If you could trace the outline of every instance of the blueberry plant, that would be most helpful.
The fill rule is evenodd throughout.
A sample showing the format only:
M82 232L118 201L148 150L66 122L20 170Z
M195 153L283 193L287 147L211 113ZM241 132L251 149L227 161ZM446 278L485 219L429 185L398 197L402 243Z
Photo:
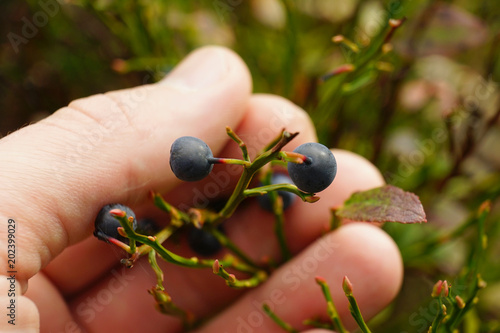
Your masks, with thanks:
M181 317L186 328L194 327L198 321L189 311L179 308L171 298L164 285L163 273L157 261L158 257L168 262L185 267L210 269L224 280L230 288L252 288L264 282L275 267L291 258L284 231L285 220L283 212L299 199L312 204L320 198L315 194L324 190L334 181L338 165L333 154L326 146L314 142L302 144L293 151L284 151L284 147L299 134L284 130L257 154L252 161L245 144L229 126L226 130L229 137L241 147L242 159L216 158L206 143L196 137L186 136L174 140L170 152L170 166L175 176L184 181L198 181L209 175L215 164L233 164L242 166L242 173L231 195L219 210L193 207L183 211L166 202L159 193L152 192L151 196L156 206L169 214L170 218L168 225L152 234L140 232L146 228L138 226L134 212L129 208L120 204L110 204L103 207L96 218L94 235L99 239L120 247L129 255L120 262L131 269L141 256L147 256L152 269L156 276L156 285L149 290L155 301L157 310L165 314ZM381 222L394 222L409 223L426 222L424 211L417 197L392 186L386 186L369 191L356 193L342 206L332 209L332 230L340 226L342 219ZM261 208L275 215L275 234L282 253L282 262L256 263L225 235L223 224L235 211L240 203L249 197L257 197ZM163 243L178 231L184 228L188 230L188 244L199 257L184 258L164 247ZM323 278L317 276L316 281L322 289L328 304L328 313L332 321L330 325L309 320L309 325L345 331L335 310L328 286ZM352 295L352 287L346 276L343 286L352 308L354 317L362 329L367 328ZM290 331L295 331L272 312L265 304L263 309L279 326ZM223 247L229 252L221 258L216 257ZM254 178L259 178L258 186L252 188Z

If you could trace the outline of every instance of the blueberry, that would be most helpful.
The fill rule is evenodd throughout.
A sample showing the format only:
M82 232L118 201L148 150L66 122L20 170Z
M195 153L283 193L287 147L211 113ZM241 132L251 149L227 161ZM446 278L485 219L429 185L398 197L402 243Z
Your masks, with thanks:
M330 150L324 145L317 143L305 143L296 148L294 152L299 153L308 157L308 160L301 164L289 162L288 165L288 171L291 178L295 185L302 191L310 193L314 193L322 191L328 187L333 181L336 175L337 169L337 164L334 156Z
M287 191L280 190L276 193L282 198L283 204L283 210L285 210L296 200L296 195L292 193ZM280 184L291 184L293 183L289 176L281 173L276 173L271 176L271 185ZM272 203L270 199L269 194L266 194L258 197L258 201L261 208L269 212L273 212Z
M191 249L198 254L204 256L210 256L215 254L221 250L222 246L215 236L205 229L199 229L193 226L188 230L188 243ZM223 232L222 226L217 226L218 230Z
M212 171L213 165L208 159L214 158L212 152L205 142L197 138L189 136L185 136L175 140L171 147L170 154L170 166L176 177L184 181L198 181L204 178Z
M142 218L137 221L137 227L136 232L143 235L151 236L155 234L161 230L161 229L153 218Z
M101 209L98 214L95 220L95 225L94 236L103 241L109 242L108 238L114 238L124 243L128 244L129 241L128 238L122 236L118 233L117 228L121 226L120 222L113 216L109 212L114 209L119 209L125 211L128 217L132 216L134 218L133 227L134 231L137 227L137 224L135 215L133 211L128 207L121 204L108 204Z

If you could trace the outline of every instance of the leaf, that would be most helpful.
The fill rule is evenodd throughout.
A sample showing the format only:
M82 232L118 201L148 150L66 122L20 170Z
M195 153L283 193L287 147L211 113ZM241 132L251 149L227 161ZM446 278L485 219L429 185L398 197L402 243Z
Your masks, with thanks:
M418 223L427 222L426 215L422 205L417 195L403 190L397 187L390 185L387 185L366 191L354 193L335 213L338 217L351 220L367 222L387 222L410 223Z

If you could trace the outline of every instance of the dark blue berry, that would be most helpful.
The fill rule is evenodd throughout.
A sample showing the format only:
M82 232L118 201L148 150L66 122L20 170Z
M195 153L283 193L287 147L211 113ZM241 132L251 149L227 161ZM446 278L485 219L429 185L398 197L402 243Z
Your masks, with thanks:
M161 230L161 229L153 218L142 218L137 221L137 227L136 232L143 235L151 236L155 234Z
M283 210L286 210L295 200L297 196L293 193L286 191L280 190L276 193L282 198L283 204ZM291 184L293 183L289 176L281 173L276 173L271 176L271 185L280 184ZM273 212L272 203L268 193L259 197L258 198L259 205L266 211Z
M199 229L195 227L190 227L188 234L188 242L191 249L198 254L204 256L210 256L215 254L221 250L222 246L215 236L206 229ZM222 227L218 226L218 231L223 231Z
M337 164L333 153L324 145L317 143L305 143L296 148L294 152L304 155L308 158L304 163L300 164L289 162L288 165L288 171L291 178L295 185L302 191L310 193L314 193L322 191L328 187L333 181L336 175L337 169Z
M184 181L198 181L204 178L212 171L213 165L209 160L214 157L213 156L212 152L205 142L197 138L189 136L185 136L175 140L171 147L170 154L170 166L176 177Z
M122 236L118 233L117 228L121 226L120 222L113 216L109 212L114 209L119 209L126 212L127 216L128 217L132 216L134 219L132 228L133 227L134 231L137 227L137 224L135 215L133 211L128 207L121 204L108 204L101 209L98 214L95 220L95 225L94 236L103 241L109 242L109 237L114 238L124 243L128 244L129 241L128 238Z

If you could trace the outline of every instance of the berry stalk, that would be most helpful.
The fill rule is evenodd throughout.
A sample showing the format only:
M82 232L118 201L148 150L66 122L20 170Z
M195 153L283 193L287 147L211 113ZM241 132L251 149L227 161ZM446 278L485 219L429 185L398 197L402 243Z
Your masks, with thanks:
M214 157L210 158L207 158L207 161L212 164L229 164L246 166L247 167L251 165L251 162L243 160L226 158L219 158Z
M163 272L159 266L156 259L156 251L152 250L151 250L148 255L148 260L157 278L157 284L156 288L162 290L164 290L163 284L164 276Z
M285 231L284 227L283 204L283 199L279 196L278 196L276 192L271 192L273 196L275 196L273 208L273 212L275 216L274 231L280 247L283 258L285 262L292 258L292 255L286 241Z
M240 137L228 126L226 128L226 132L231 139L237 143L240 148L241 149L244 161L251 163L250 156L249 158L248 150L246 145Z
M228 249L245 263L257 269L260 267L249 257L238 247L223 233L221 232L216 228L212 228L210 231L222 245Z
M186 258L176 254L168 250L162 246L157 237L151 236L147 236L136 233L131 227L127 228L124 228L128 238L132 240L138 241L148 246L152 249L165 260L169 262L180 266L196 268L209 268L213 266L214 260L210 259L201 259L194 257L190 258ZM231 257L229 259L220 261L224 266L233 268L240 271L250 273L255 273L257 269L244 263L234 261ZM117 217L122 225L127 223L126 215L122 217L117 215Z
M157 310L161 313L178 317L182 319L183 325L185 330L189 330L193 328L196 323L194 315L190 312L184 310L180 308L172 302L170 295L163 290L158 288L153 288L147 291L154 297L156 302L155 306Z
M437 333L439 328L442 323L444 318L446 315L446 307L442 302L442 301L441 297L438 297L438 307L439 309L429 329L429 333Z
M270 308L268 304L263 304L262 308L265 313L279 326L284 330L287 332L294 333L298 333L299 331L295 329L289 324L284 321L275 314Z
M368 327L364 320L356 300L353 294L352 285L346 275L343 280L343 289L347 298L349 302L349 309L353 317L363 333L371 333L371 331Z
M283 191L290 192L297 195L304 201L311 203L315 202L319 200L319 198L313 194L300 191L295 185L291 184L281 183L283 184L278 184L266 185L244 190L244 197L258 196L266 194L270 194L275 191Z
M224 269L224 265L220 264L219 260L215 260L212 265L213 273L223 278L228 286L237 289L246 288L250 288L255 287L259 285L267 279L267 273L261 270L254 273L250 278L242 280L237 279L235 275L228 272Z
M135 232L132 226L135 221L135 217L133 216L127 216L127 215L126 211L116 208L118 209L112 209L109 213L114 217L118 219L122 227L124 232L128 235L130 233L135 233ZM129 253L134 254L136 253L136 241L133 239L129 239Z
M266 151L261 154L248 166L244 166L243 172L232 194L223 209L219 213L217 218L209 222L215 225L219 224L224 220L228 218L233 214L237 207L246 197L244 192L248 187L257 171L271 161L278 159L282 147L292 140L299 133L290 133L284 130L283 130L279 141L273 148Z

